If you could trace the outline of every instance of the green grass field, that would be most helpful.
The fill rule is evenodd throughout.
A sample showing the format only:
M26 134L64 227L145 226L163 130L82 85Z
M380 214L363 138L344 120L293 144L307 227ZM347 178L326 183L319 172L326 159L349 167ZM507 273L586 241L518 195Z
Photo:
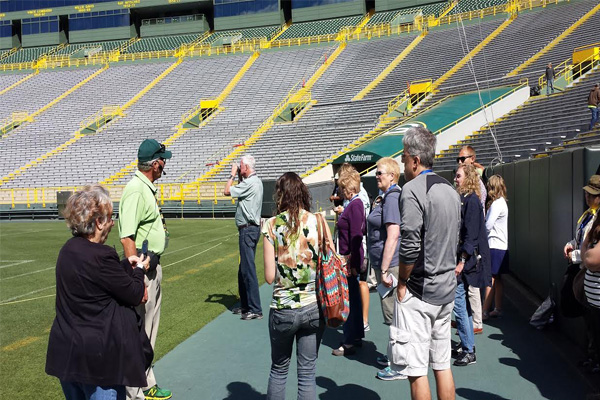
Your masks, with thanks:
M55 314L55 262L60 248L71 235L63 221L42 222L13 222L0 224L0 381L2 385L2 399L58 399L63 398L58 379L46 375L44 371L48 336ZM171 219L167 221L171 235L169 247L161 260L163 267L163 302L155 361L161 357L228 308L237 302L238 237L234 222L230 220ZM262 270L262 245L257 250L257 273L260 283L265 282ZM107 242L122 254L115 226Z

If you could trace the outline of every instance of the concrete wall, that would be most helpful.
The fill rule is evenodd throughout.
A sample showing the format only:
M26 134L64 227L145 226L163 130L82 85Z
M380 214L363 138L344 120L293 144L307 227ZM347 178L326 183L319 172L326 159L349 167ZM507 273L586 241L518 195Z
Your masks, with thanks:
M102 28L98 29L78 31L74 31L70 32L69 39L69 43L94 42L101 41L116 40L129 39L136 36L135 26L133 25L126 27Z
M140 33L141 37L161 36L196 33L201 33L209 30L208 23L204 17L202 20L185 22L165 24L143 25L140 28Z
M488 121L492 122L513 110L525 102L529 97L530 91L529 87L525 87L518 90L510 95L468 118L438 135L437 140L436 154L437 154L455 144L459 141L488 124Z
M28 35L22 35L22 47L31 47L44 46L57 45L63 42L66 42L66 37L64 31L53 33L48 33Z
M355 0L350 2L339 3L320 6L292 9L292 19L294 23L317 20L362 15L366 13L366 6L364 0Z
M250 14L237 16L214 18L214 30L226 30L265 26L281 25L285 22L284 20L282 11L272 12Z

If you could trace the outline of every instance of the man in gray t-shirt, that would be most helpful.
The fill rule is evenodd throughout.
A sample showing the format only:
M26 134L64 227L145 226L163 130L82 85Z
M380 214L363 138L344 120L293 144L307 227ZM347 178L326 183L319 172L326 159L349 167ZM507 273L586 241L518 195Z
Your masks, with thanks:
M429 396L428 367L434 370L439 400L454 399L455 389L452 373L450 368L451 336L450 319L454 304L456 258L461 214L460 198L449 182L434 173L432 169L437 139L427 128L410 128L403 137L404 150L402 160L407 181L403 188L400 201L401 223L400 228L401 236L399 257L400 261L398 278L397 297L393 323L390 329L390 343L388 347L388 356L392 362L391 368L409 377L413 399Z
M260 300L255 263L255 254L258 241L260 237L260 223L263 195L263 184L256 174L254 157L246 155L241 158L239 171L243 179L238 185L232 186L234 180L238 172L238 166L234 163L231 170L231 174L225 187L224 194L238 199L235 217L235 221L239 232L239 239L240 261L238 273L238 286L241 306L233 309L234 314L241 314L242 320L262 319L263 315Z

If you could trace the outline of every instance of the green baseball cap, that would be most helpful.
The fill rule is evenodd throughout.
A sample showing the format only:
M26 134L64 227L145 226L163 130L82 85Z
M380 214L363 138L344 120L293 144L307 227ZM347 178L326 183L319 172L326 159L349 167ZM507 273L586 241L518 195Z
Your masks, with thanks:
M171 151L167 151L164 145L153 139L145 139L141 144L138 150L138 162L147 162L158 158L169 159L172 157Z

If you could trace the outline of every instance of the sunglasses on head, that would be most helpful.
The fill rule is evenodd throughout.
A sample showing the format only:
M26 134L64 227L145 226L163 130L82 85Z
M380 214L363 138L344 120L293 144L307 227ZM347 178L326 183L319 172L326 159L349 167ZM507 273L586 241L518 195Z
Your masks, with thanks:
M471 158L474 156L472 155L468 155L470 156L466 156L458 157L456 159L457 163L463 163L467 160L465 159Z

